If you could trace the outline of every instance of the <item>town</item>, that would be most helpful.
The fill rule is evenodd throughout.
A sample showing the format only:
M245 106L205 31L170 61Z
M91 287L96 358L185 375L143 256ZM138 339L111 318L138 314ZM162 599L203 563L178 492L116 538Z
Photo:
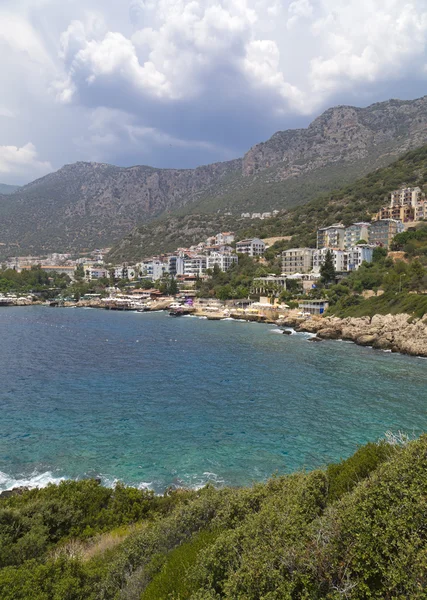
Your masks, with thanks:
M74 257L70 254L51 254L45 257L33 256L10 258L3 267L22 273L38 266L46 272L67 275L71 281L98 282L108 282L108 307L146 308L147 299L160 299L164 294L159 283L169 281L168 295L181 294L187 301L200 295L195 292L198 282L208 280L214 272L227 272L246 256L258 262L260 267L269 265L264 257L272 242L286 238L260 239L256 237L236 240L235 232L219 233L188 248L178 248L175 252L150 257L138 263L115 265L108 264L108 254L110 248L97 249L86 256ZM404 187L389 194L386 205L373 215L371 221L352 223L348 225L337 223L317 229L317 247L288 248L282 251L280 257L281 273L265 273L254 277L248 294L253 302L256 297L258 307L287 307L280 299L282 291L297 290L310 295L310 299L300 302L299 308L306 313L321 314L327 309L328 303L324 298L313 298L321 276L322 266L328 258L332 262L335 274L335 283L342 281L351 273L358 270L363 263L372 263L375 248L389 249L394 237L427 218L427 199L420 188ZM260 219L276 217L278 210L270 213L243 213L242 218ZM86 294L83 299L94 300L100 294ZM2 304L8 301L3 297Z

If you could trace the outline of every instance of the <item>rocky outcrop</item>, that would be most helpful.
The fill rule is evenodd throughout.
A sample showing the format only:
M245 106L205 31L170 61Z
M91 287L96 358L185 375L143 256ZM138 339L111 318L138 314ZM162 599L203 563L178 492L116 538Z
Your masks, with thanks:
M0 499L7 499L11 497L21 495L29 490L30 488L23 486L19 486L21 487L16 487L10 490L6 490L2 492L0 492Z
M341 319L334 317L288 318L280 324L294 327L298 331L304 331L317 334L320 339L341 339L350 340L360 345L373 347L377 349L388 350L410 355L427 357L427 320L415 319L406 313L396 315L375 315L374 317L350 318Z
M270 140L255 146L244 156L242 169L245 176L250 176L276 166L275 178L281 180L321 168L328 164L358 161L371 157L377 159L382 150L396 155L426 143L427 97L412 101L403 101L393 100L375 104L366 108L357 108L349 106L339 106L329 109L311 123L307 129L281 131L274 134Z

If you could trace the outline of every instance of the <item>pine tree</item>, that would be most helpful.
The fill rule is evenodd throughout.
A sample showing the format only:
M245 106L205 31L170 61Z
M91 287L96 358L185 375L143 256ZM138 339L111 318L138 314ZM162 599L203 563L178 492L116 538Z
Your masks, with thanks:
M328 249L325 255L325 259L320 269L322 283L326 285L330 283L335 281L336 277L336 273L334 265L333 256L332 252Z

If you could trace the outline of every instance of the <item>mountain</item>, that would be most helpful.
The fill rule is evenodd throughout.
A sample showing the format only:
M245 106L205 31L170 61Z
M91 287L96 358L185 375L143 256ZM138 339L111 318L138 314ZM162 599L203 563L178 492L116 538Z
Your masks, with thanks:
M145 222L179 209L181 215L232 212L235 217L242 210L288 209L311 200L374 169L388 164L409 149L416 148L427 142L427 96L413 101L392 100L363 108L340 106L327 110L306 129L290 130L276 133L266 142L256 145L241 159L184 170L155 168L143 166L124 168L103 164L78 162L25 186L8 196L0 196L0 242L3 254L85 249L114 243L130 232L136 224Z
M4 184L0 183L0 195L7 195L12 193L19 189L20 186Z
M219 231L232 230L240 237L256 236L263 238L292 236L287 247L315 245L315 233L317 228L337 222L350 223L370 219L372 214L384 205L385 197L392 190L404 185L419 186L427 192L427 144L404 155L388 166L380 168L352 183L320 196L302 205L280 211L278 216L263 221L246 219L239 216L220 213L174 214L137 227L114 247L108 257L112 262L135 261L153 254L171 251L179 247L185 247L196 243Z

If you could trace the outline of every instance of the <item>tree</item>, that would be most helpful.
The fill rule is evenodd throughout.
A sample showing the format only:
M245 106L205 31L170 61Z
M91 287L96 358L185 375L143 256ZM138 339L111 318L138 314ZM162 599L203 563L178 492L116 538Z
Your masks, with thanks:
M332 252L328 249L325 256L325 259L320 269L321 278L322 282L326 285L336 280L336 273L334 265L333 256Z

